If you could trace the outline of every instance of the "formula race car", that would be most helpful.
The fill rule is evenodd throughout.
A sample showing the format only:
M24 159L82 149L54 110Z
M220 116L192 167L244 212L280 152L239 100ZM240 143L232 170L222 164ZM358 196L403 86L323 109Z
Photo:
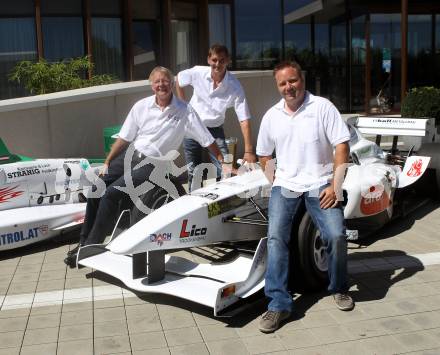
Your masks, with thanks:
M0 251L21 247L51 238L66 229L82 223L85 215L86 196L94 175L91 170L89 163L86 159L32 159L27 157L11 154L0 138Z
M226 312L228 307L263 288L266 265L267 197L270 191L270 183L261 169L254 169L194 191L190 194L179 197L175 192L181 189L169 189L159 185L146 194L136 203L159 207L118 235L114 235L107 244L81 247L77 257L77 263L106 273L119 279L130 288L137 291L169 294L196 302L213 308L215 316ZM376 230L393 218L404 212L408 205L404 203L405 197L418 197L417 192L412 191L425 176L439 182L439 135L432 120L395 118L357 117L347 121L351 133L350 148L352 161L347 168L340 195L347 224L347 239L352 240L358 239ZM292 235L293 264L291 269L307 288L323 287L328 281L325 245L305 208L299 218L293 222ZM217 264L199 264L181 257L166 254L177 250L228 242L239 244L249 240L259 241L253 256L242 252L233 262ZM415 155L414 151L421 150L427 141L430 153L436 155L434 174L425 174L432 157ZM404 148L397 137L416 137L414 145L403 153L398 151L398 147ZM382 150L379 145L381 136L394 136L388 150ZM364 134L377 135L375 143L365 138Z

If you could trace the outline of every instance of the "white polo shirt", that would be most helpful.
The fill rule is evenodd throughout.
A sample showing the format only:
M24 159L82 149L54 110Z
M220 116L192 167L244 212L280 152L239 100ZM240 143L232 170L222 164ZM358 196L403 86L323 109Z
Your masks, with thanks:
M201 146L206 147L214 142L214 138L203 124L195 111L190 106L173 95L170 105L163 112L155 102L155 95L137 101L130 111L119 133L119 137L129 142L134 142L134 148L147 156L157 157L166 155L169 151L178 149L185 137L191 138L197 141Z
M183 87L189 85L193 86L194 90L190 103L199 115L202 121L206 127L219 127L224 123L226 110L233 106L240 122L251 118L250 112L248 106L243 89L239 81L231 74L227 71L223 79L218 87L214 90L214 83L211 77L211 68L207 66L195 66L195 67L179 72L177 76L179 85Z
M262 120L259 132L256 151L258 156L271 156L275 149L277 166L275 175L274 186L281 186L293 191L301 192L313 190L329 182L333 176L333 161L334 157L333 148L338 144L348 141L350 137L348 129L336 107L327 99L306 92L305 99L300 108L292 115L285 110L285 100L283 99L267 111Z

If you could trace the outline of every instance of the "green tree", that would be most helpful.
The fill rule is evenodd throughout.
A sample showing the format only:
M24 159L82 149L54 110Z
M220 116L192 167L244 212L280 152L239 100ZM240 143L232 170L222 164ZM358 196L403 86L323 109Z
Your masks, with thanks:
M440 126L440 89L433 87L417 87L419 88L414 88L409 91L402 103L401 109L401 113L402 117L423 118L432 117L436 119L436 126Z
M75 58L59 62L49 63L43 58L36 62L24 61L19 62L13 69L9 75L9 80L24 85L27 90L32 94L43 94L67 90L112 83L116 81L114 77L108 74L91 76L91 79L85 79L85 73L93 70L93 65L87 57Z

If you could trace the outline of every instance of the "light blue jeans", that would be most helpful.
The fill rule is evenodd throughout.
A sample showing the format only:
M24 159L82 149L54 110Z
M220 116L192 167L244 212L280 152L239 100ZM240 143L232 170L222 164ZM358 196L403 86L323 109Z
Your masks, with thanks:
M292 311L294 301L288 291L290 242L292 221L302 201L304 199L306 208L315 224L319 229L326 248L328 259L328 271L330 282L328 289L330 293L345 293L348 289L347 264L347 247L343 211L340 207L325 209L320 209L319 193L329 185L319 187L319 191L305 192L299 196L294 197L292 192L284 188L277 186L272 188L269 204L268 252L268 260L265 281L265 293L269 300L268 309L274 311Z

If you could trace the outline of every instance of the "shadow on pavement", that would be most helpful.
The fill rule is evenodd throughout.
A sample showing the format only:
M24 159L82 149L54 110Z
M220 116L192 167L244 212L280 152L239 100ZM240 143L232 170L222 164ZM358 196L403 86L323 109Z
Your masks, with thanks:
M411 229L416 221L421 219L435 210L440 208L440 204L435 201L429 201L410 213L404 216L398 217L390 222L380 229L371 234L367 237L358 241L352 243L352 245L358 245L360 248L368 246L373 244L379 240L387 239L393 237L410 229Z
M362 262L371 268L370 272L357 273L350 275L352 280L352 285L356 286L357 290L351 292L352 296L357 302L379 300L385 298L390 288L396 284L415 275L418 272L424 270L424 265L420 260L400 250L386 250L378 252L362 252ZM353 253L353 257L356 261L356 253Z

